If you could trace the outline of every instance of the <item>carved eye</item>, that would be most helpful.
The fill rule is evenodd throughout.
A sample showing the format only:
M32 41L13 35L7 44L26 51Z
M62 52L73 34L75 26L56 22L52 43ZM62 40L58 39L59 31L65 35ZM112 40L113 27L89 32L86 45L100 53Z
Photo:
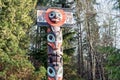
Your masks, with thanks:
M58 12L56 16L61 19L62 19L62 15L59 13Z
M56 15L59 17L61 17L61 14L59 13Z
M47 40L50 42L55 42L55 36L52 34L48 34L47 36Z
M57 15L56 14L53 10L51 13L50 11L49 18L53 19L51 18L53 18Z
M48 76L53 77L55 76L55 69L54 68L49 66L47 69Z

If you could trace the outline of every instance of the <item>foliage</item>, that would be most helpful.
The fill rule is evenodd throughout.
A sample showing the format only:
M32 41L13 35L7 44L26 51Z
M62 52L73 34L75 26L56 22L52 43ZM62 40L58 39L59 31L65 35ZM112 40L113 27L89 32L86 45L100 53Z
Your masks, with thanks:
M63 31L63 49L64 47L63 53L68 55L71 56L72 56L75 50L75 46L76 44L75 43L76 39L74 37L76 33L77 32L72 31L72 29L70 28L64 28Z
M37 29L34 27L30 28L33 23L35 24L36 14L36 9L35 11L36 4L42 6L57 6L58 2L49 2L52 0L0 0L0 80L47 80L46 70L47 66L47 42L46 37L47 35L46 30L47 32L47 27L40 27L40 29ZM91 73L89 72L95 72L95 75L98 76L96 73L98 68L100 73L99 74L101 78L106 77L106 79L113 80L120 80L120 50L114 47L113 46L108 44L113 42L109 40L108 41L106 35L105 38L106 43L105 41L103 44L98 41L99 40L99 36L104 36L101 34L99 34L100 27L95 19L96 19L97 11L95 14L88 11L90 10L94 12L95 12L93 6L92 1L97 1L95 0L89 0L86 2L79 0L78 6L82 6L81 7L77 7L79 13L78 14L80 18L77 18L83 20L83 21L77 20L80 21L81 26L84 27L83 32L82 29L80 33L78 34L84 34L76 38L81 37L82 41L83 42L77 41L79 42L76 41L75 34L77 34L77 32L75 32L74 28L62 28L63 32L63 49L64 56L63 54L64 66L64 80L84 80L80 77L87 79L91 77ZM80 46L79 45L81 42L82 48L80 58L84 57L76 66L76 62L77 62L79 57L77 56L74 57L76 46ZM108 25L109 23L108 31L111 33L110 38L112 34L113 36L112 28L110 31L110 28L114 26L110 19L109 18ZM85 75L81 76L78 76L77 69L79 67L80 67ZM67 5L66 0L62 1L63 0L59 0L63 7L70 7L70 5ZM119 6L120 4L120 0L115 0L115 8L120 8ZM33 47L28 48L31 43ZM36 31L40 30L40 34ZM82 66L78 65L79 64L83 64ZM29 32L30 36L29 38L28 34ZM97 65L95 66L89 66L91 65ZM91 56L91 61L87 59L90 59ZM103 46L98 46L99 44ZM79 44L76 45L76 43L79 43ZM79 50L78 53L79 55ZM105 76L103 75L106 74ZM96 80L98 79L93 79ZM82 62L83 59L83 63Z
M37 5L44 6L46 6L49 2L51 0L38 0Z
M34 78L31 80L46 80L47 79L46 76L46 68L45 70L44 66L41 66L39 70L34 72L32 77Z
M75 67L78 67L73 65L75 65L74 60L72 57L73 56L69 56L65 54L64 55L63 57L64 61L64 80L84 80L82 79L78 76L77 75L76 70L77 72L77 68Z
M120 50L113 47L107 46L108 47L100 46L102 47L99 46L98 48L99 52L103 54L103 55L107 55L108 56L104 57L105 61L104 63L105 65L105 69L107 73L108 77L109 80L119 80L120 78L119 73L120 75Z
M109 80L120 80L120 75L119 77L120 71L120 50L118 49L112 48L112 51L111 49L110 53L107 58L106 70L108 71L108 76Z
M28 56L26 54L28 50L29 43L29 39L27 35L26 34L30 26L33 22L32 17L31 19L30 12L34 9L36 2L36 0L27 0L29 1L23 0L0 0L0 6L1 10L0 11L0 79L3 80L22 80L20 79L30 80L30 77L28 76L32 76L34 71L34 68L30 61L28 60Z

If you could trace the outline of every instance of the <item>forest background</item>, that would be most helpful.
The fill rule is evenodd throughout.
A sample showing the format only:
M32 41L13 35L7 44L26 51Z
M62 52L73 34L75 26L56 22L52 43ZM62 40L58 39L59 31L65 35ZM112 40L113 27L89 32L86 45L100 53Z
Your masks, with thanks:
M46 67L47 69L47 52L46 27L37 27L36 24L36 8L37 6L52 7L57 7L59 3L60 5L61 3L64 8L70 8L73 10L76 23L73 28L62 28L63 32L63 44L64 52L63 50L64 56L63 54L64 66L64 79L62 80L120 80L120 50L119 43L118 39L120 38L119 32L120 26L120 0L76 0L72 2L69 2L73 0L63 0L65 1L59 0L61 1L57 0L22 0L0 0L0 80L47 80ZM110 6L104 5L105 3L112 6Z

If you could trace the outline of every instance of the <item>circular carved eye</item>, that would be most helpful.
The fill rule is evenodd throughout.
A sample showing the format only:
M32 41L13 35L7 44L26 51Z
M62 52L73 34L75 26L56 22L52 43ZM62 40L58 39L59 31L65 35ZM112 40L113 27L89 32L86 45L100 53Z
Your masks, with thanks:
M54 68L49 66L47 69L48 76L53 77L55 76L55 72Z
M52 34L48 34L47 36L47 40L50 42L55 42L55 36Z
M49 18L52 19L56 16L56 12L52 11L51 13L50 11Z

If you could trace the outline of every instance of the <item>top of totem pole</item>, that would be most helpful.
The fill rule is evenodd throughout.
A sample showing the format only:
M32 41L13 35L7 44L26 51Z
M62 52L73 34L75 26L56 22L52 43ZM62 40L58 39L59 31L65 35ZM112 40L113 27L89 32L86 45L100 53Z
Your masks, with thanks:
M75 24L75 20L74 19L72 10L67 8L61 8L57 7L47 8L38 7L37 10L37 25L40 26L46 26L61 27L71 27Z

